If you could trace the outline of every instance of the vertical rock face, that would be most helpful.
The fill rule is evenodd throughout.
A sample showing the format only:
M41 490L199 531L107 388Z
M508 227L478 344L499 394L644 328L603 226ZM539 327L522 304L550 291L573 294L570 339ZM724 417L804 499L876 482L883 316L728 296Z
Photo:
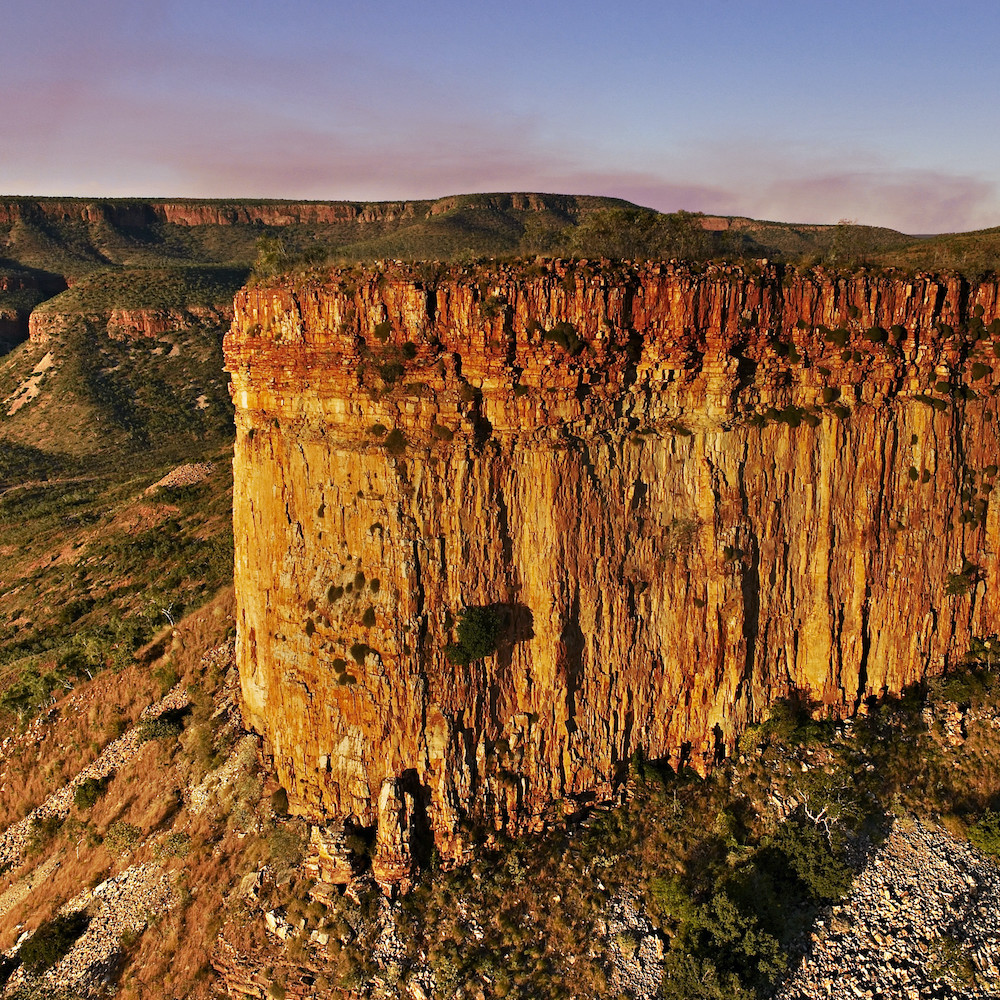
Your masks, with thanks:
M240 669L247 720L266 737L295 810L315 818L341 816L377 830L376 870L398 879L432 836L443 857L459 856L470 826L527 830L616 789L634 752L702 768L731 751L741 727L764 717L773 700L796 692L838 714L939 670L977 635L996 631L997 387L1000 383L998 285L921 277L754 274L724 268L695 274L679 266L565 265L558 262L526 268L336 272L325 279L241 291L225 352L237 409L235 520ZM460 608L496 605L507 623L495 654L461 667L444 655Z

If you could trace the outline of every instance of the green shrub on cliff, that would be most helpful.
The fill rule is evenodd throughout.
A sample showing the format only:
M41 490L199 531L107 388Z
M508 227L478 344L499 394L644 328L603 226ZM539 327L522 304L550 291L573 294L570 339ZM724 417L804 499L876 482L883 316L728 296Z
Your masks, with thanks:
M579 336L573 324L565 321L560 321L550 330L544 331L542 335L543 341L555 343L572 355L579 353L586 344Z
M397 457L403 454L406 450L408 445L408 441L403 431L398 428L394 428L384 437L384 445L386 450L389 454Z
M445 652L449 660L456 665L466 666L495 652L503 627L503 617L497 608L470 606L459 611L459 619L456 629L458 641L446 647Z

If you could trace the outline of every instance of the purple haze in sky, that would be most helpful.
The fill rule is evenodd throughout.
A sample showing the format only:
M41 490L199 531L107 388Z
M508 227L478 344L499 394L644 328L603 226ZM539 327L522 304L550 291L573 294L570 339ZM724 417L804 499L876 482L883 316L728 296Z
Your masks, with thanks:
M7 0L4 9L5 51L0 67L5 126L0 154L0 193L48 195L398 199L492 190L535 190L618 196L663 210L685 209L805 222L833 222L845 217L919 234L1000 225L997 39L1000 10L998 3L844 2L725 0L616 4L546 0L483 3L218 0L128 3L111 0Z

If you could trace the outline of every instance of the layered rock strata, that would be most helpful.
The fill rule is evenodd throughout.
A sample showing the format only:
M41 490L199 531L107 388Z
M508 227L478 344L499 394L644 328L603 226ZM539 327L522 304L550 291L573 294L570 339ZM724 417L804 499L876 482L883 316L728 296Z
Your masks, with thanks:
M67 328L83 320L95 328L105 330L112 339L124 341L158 337L165 333L201 327L224 328L232 319L232 310L224 305L214 306L192 305L176 309L130 309L114 308L102 313L85 314L36 309L30 315L28 322L28 336L31 341L43 344L65 332Z
M634 753L703 769L732 750L741 728L763 718L776 698L796 695L836 715L941 670L979 635L995 631L997 604L997 388L1000 384L998 286L947 278L716 268L549 263L436 272L428 267L349 271L241 291L225 350L237 415L234 500L239 666L247 721L265 737L294 810L318 820L336 816L376 830L376 873L384 880L404 877L430 834L443 858L457 857L475 829L535 830L562 813L616 793ZM445 655L460 609L493 605L506 623L496 653L462 667Z

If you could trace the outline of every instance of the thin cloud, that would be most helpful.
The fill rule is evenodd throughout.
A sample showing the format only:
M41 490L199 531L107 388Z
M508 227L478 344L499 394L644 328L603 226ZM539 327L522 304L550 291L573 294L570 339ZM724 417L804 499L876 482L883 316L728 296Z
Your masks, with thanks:
M594 170L586 164L586 152L552 150L541 119L510 115L485 119L435 107L397 117L366 111L351 99L327 107L326 121L303 122L293 111L196 97L139 98L108 91L95 81L54 81L10 106L7 125L16 153L0 166L0 190L28 194L149 195L385 200L438 197L452 193L497 190L533 190L614 196L664 211L687 210L799 222L833 223L844 217L914 233L955 231L1000 224L996 184L973 176L938 171L893 169L861 151L851 156L858 170L833 170L794 152L784 159L749 143L688 150L675 156L669 173L650 169Z
M771 218L834 223L842 218L850 218L866 224L887 226L909 233L933 233L981 228L1000 223L996 185L980 178L941 172L912 170L829 173L817 176L787 178L768 186L756 196L749 191L744 201L750 214Z

